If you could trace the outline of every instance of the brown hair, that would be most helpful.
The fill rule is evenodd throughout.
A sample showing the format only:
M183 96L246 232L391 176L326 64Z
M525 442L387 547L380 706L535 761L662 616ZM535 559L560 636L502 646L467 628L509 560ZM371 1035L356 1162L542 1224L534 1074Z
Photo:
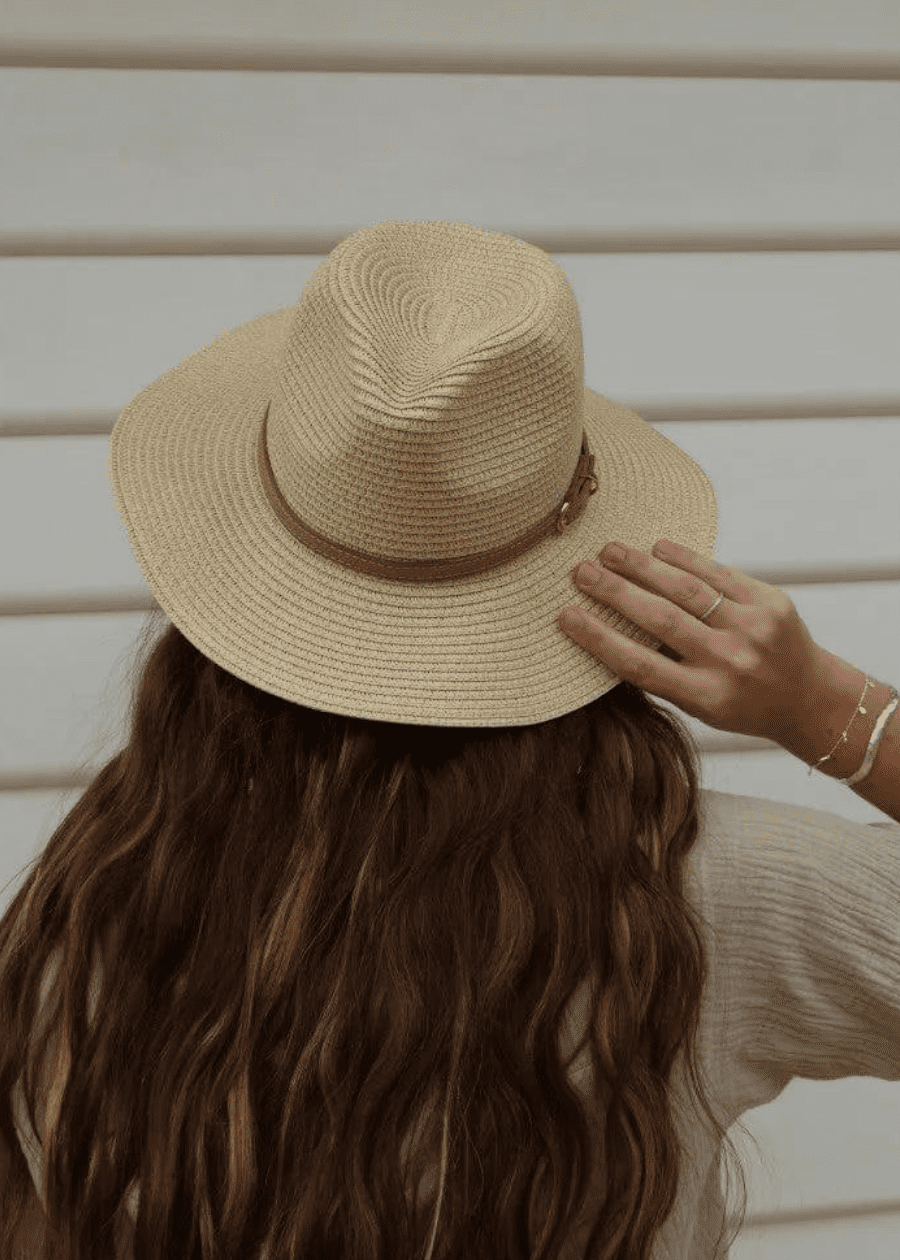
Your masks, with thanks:
M697 1099L730 1155L730 1143L699 1081L694 1046L707 967L701 931L682 889L682 868L699 832L698 755L687 726L627 682L560 719L526 727L460 728L391 724L315 711L263 692L214 664L169 622L133 672L127 745L106 763L56 829L0 922L0 1240L3 1260L101 1260L131 1253L139 1260L331 1260L556 1260L582 1204L595 1222L584 1255L594 1260L644 1260L674 1204L682 1163L668 1095L672 1068L683 1046ZM587 1040L593 1072L593 1111L568 1080L559 1045L561 1021L576 987L593 977ZM24 1096L46 1160L46 1220L14 1132L10 1093L24 1072ZM34 1109L51 1032L61 1047L40 1129ZM416 1153L437 1171L426 1196L402 1157ZM140 1183L135 1227L124 1205ZM93 961L103 988L88 997Z

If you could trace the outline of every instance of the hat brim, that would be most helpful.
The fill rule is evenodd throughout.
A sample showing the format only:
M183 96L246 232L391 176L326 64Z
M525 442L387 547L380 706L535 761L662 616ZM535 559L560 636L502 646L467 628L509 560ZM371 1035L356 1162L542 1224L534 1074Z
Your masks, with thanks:
M293 311L286 308L251 320L223 335L141 391L121 414L110 438L109 467L116 505L123 518L135 557L159 606L192 644L227 671L266 692L315 709L389 722L457 726L513 726L540 723L582 707L622 681L610 669L567 637L556 622L561 608L570 603L589 610L615 630L654 650L661 642L613 609L599 604L573 586L572 569L613 539L647 552L661 536L713 558L719 517L711 480L690 456L630 409L585 387L584 424L600 487L570 527L494 570L450 582L399 582L353 571L300 544L280 523L266 497L257 464L257 442Z

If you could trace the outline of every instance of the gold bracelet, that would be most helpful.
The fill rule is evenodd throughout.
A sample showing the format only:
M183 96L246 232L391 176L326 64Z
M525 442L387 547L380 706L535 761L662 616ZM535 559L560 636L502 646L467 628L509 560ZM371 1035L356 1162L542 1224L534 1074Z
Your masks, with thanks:
M891 686L890 691L891 699L876 721L861 767L851 777L835 780L844 785L852 786L865 778L870 771L876 755L888 720L900 701L897 691ZM874 684L867 675L862 695L844 731L831 751L809 768L809 775L824 762L830 759L839 746L847 740L847 734L857 713L866 715L867 711L863 704L869 686Z

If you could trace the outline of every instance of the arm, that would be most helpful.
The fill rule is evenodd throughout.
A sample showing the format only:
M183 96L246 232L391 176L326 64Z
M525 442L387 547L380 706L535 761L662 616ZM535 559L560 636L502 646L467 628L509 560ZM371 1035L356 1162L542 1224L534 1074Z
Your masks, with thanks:
M862 695L865 675L862 670L822 648L818 648L815 682L806 708L797 714L796 723L777 741L786 750L811 767L831 749L844 731ZM866 778L850 789L896 821L900 822L900 710L900 706L890 716L884 729L872 768ZM818 771L834 778L847 778L860 769L876 721L891 699L889 686L873 678L864 699L865 716L857 712L847 731L846 739Z
M890 700L890 686L873 679L864 697L865 714L854 713L863 693L863 672L815 643L791 599L781 590L664 539L649 554L627 547L622 558L616 561L605 547L600 554L604 567L590 576L581 565L573 576L580 591L615 609L662 642L664 651L654 651L636 643L589 613L578 626L559 620L563 631L617 674L717 729L771 739L811 767L831 751L848 725L846 739L817 770L834 778L848 778L861 767L876 721ZM871 770L852 790L900 823L900 708L886 720Z

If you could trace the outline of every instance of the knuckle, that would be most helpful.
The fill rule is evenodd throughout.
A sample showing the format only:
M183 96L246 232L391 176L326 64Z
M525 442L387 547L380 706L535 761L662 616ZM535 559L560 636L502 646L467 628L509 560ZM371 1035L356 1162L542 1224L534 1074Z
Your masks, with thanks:
M778 625L781 626L797 619L798 615L797 609L793 599L784 592L779 590L777 599L774 603L773 611Z
M678 602L690 608L703 603L705 607L708 602L706 587L698 580L686 580L679 587L676 596Z
M793 599L783 590L779 587L770 587L770 603L774 612L781 615L793 611L795 607Z
M670 607L662 610L660 614L654 618L654 624L653 629L662 633L656 637L668 638L676 635L682 627L684 616L680 611Z
M742 677L748 677L754 675L759 668L760 656L758 652L749 645L740 643L732 651L730 659L735 672Z
M786 623L789 619L791 614L790 609L785 607L765 606L756 611L750 633L753 640L765 648L776 643L782 634Z

